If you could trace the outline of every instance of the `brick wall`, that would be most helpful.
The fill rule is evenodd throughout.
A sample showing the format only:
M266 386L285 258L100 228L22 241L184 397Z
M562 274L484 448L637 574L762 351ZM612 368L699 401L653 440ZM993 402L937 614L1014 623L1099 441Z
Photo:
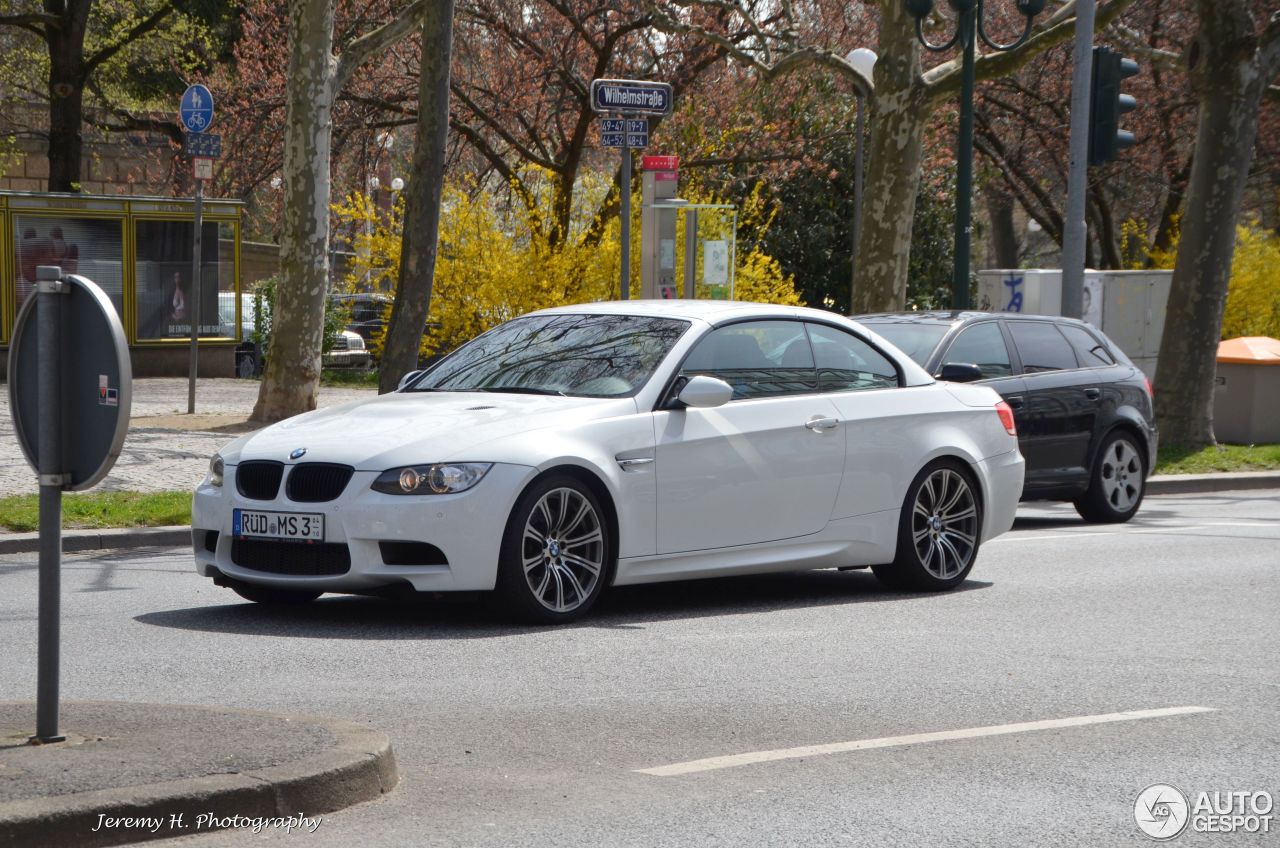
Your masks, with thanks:
M172 170L174 166L174 150L164 138L151 136L119 135L100 140L86 140L83 150L80 191L86 194L166 196L173 193ZM41 141L21 139L7 170L0 174L0 190L46 192L49 169L46 146Z

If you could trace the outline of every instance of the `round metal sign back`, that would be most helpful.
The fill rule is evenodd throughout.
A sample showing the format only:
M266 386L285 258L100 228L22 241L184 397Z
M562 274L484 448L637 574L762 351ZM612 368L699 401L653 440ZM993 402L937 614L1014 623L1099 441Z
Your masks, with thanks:
M10 406L18 441L29 464L38 471L39 436L38 385L40 369L49 365L38 360L37 304L41 297L61 298L60 401L62 429L62 471L71 475L67 490L78 491L90 488L105 478L121 452L130 418L132 373L126 338L118 314L102 288L83 276L68 275L61 278L68 291L57 295L30 294L15 321L8 363Z

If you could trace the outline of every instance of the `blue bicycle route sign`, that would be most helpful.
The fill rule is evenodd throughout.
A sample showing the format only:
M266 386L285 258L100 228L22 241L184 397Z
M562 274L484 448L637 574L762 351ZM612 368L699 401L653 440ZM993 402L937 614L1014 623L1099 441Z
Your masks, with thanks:
M184 93L181 101L179 114L181 122L188 132L195 133L201 133L208 129L212 123L213 118L214 102L211 93L207 87L201 84L195 84L188 87Z

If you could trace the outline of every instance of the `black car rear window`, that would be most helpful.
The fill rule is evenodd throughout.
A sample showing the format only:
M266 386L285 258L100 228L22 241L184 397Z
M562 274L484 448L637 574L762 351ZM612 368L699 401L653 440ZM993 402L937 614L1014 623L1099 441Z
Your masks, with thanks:
M1055 325L1042 321L1009 321L1008 323L1021 359L1024 373L1034 373L1047 371L1071 369L1080 367L1071 346Z
M1081 327L1069 325L1063 325L1058 327L1071 344L1079 360L1084 367L1102 367L1115 365L1116 361L1102 342L1097 339L1089 332Z

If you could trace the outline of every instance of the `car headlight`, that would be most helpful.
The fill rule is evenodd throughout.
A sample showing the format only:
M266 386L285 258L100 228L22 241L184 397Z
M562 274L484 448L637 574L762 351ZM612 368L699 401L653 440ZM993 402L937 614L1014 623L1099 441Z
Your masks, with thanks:
M224 461L220 454L215 453L210 460L208 473L210 482L213 486L219 487L223 486L224 480Z
M348 350L365 350L366 346L363 338L357 335L348 340Z
M420 495L457 493L465 491L476 485L492 467L492 463L446 463L444 464L416 465L395 468L384 471L370 487L376 491L396 495Z

